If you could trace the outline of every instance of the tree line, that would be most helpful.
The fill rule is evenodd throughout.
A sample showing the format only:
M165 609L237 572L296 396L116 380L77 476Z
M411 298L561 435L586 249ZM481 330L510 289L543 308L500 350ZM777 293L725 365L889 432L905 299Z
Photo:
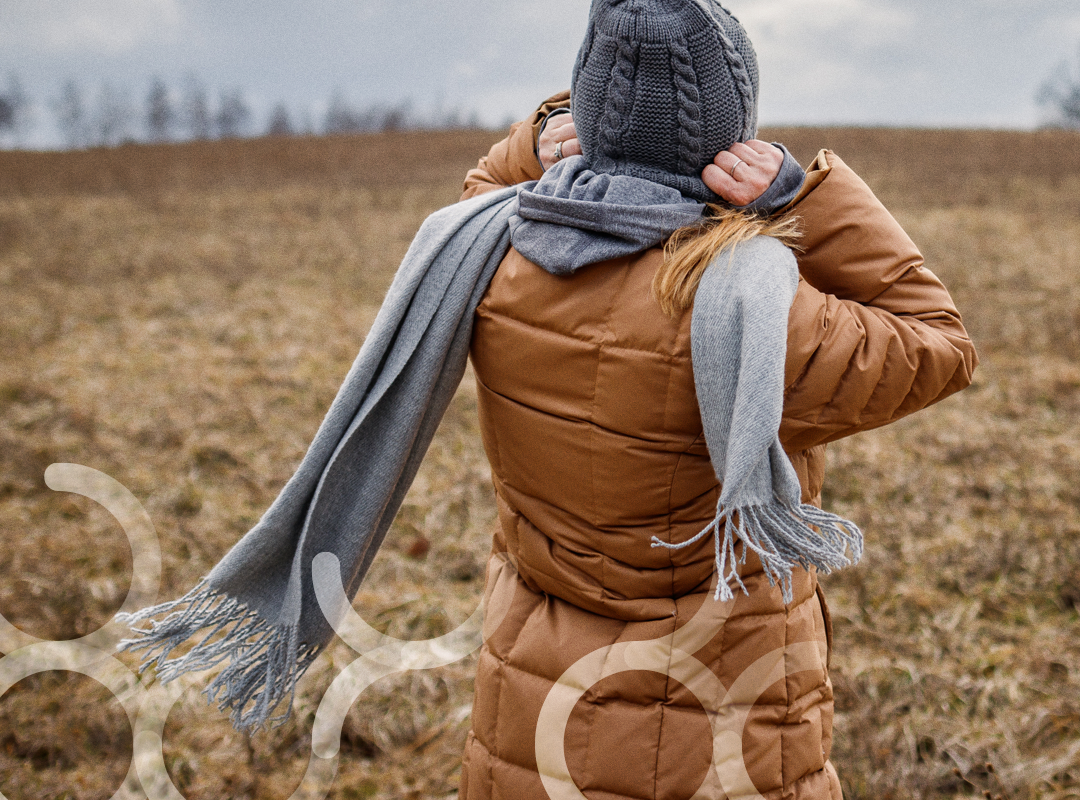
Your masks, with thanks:
M1049 108L1055 117L1055 122L1065 127L1080 129L1080 49L1078 49L1075 64L1064 61L1060 62L1053 74L1041 87L1037 99L1040 105Z
M369 132L413 128L438 129L480 126L476 112L465 115L460 110L442 108L423 114L416 112L408 101L359 107L351 103L339 92L333 95L319 121L307 113L296 116L284 102L276 103L265 118L259 121L243 89L236 87L212 91L196 77L190 75L180 88L171 87L159 78L153 78L140 103L124 90L106 81L91 91L75 80L65 81L57 95L40 105L33 102L14 73L0 92L0 144L22 144L43 110L50 116L66 147L112 146L129 141L161 142L243 137L257 135L286 136L300 134ZM1063 60L1037 93L1038 104L1049 111L1049 124L1080 129L1080 51L1074 64Z
M15 74L10 75L5 89L0 87L0 143L22 144L43 115L51 120L67 149L100 146L113 146L130 141L163 142L246 137L264 135L279 136L365 132L408 129L440 129L480 126L477 113L465 114L456 109L439 108L425 113L417 112L407 100L394 104L355 105L337 91L317 120L308 112L296 114L283 102L276 103L262 119L258 118L245 92L239 86L213 91L196 77L188 77L180 87L172 87L160 78L153 78L141 99L108 81L90 89L73 79L64 82L56 95L42 103L34 103Z

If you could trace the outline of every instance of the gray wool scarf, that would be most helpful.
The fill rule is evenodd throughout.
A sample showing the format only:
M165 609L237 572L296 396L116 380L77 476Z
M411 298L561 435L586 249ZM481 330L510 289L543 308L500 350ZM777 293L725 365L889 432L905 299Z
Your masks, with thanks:
M678 228L699 221L704 207L684 201L678 191L639 178L593 174L578 157L561 162L540 181L485 194L440 210L426 219L401 265L368 336L297 471L261 519L191 591L176 600L123 616L135 635L118 648L147 651L140 672L153 663L162 682L225 663L204 692L241 730L288 718L297 681L335 634L318 606L312 575L313 558L326 551L337 557L347 597L353 598L404 498L465 370L475 311L511 241L520 252L555 274L567 274L588 264L654 247ZM828 571L848 564L846 546L859 558L862 536L853 524L799 501L799 481L777 438L782 408L786 321L798 276L793 256L775 240L760 238L719 257L702 281L692 318L692 353L696 386L709 451L723 488L715 520L693 540L675 545L654 540L653 546L684 547L714 532L720 597L731 598L730 580L738 581L734 536L760 557L771 582L782 585L785 602L791 601L791 570L796 564ZM202 632L206 634L182 656L168 658L174 649ZM281 716L270 715L286 697L290 702Z
M716 258L703 275L697 289L691 321L691 350L696 392L710 458L722 488L714 521L691 540L672 545L653 536L652 546L677 549L691 545L712 531L715 538L715 564L719 579L715 598L732 600L731 580L747 592L737 571L751 550L758 556L771 585L780 584L785 604L793 601L792 570L795 565L829 572L858 561L862 554L862 533L852 522L801 501L801 484L778 436L782 415L788 314L799 282L795 255L777 239L761 235ZM736 561L735 538L742 542L741 557Z

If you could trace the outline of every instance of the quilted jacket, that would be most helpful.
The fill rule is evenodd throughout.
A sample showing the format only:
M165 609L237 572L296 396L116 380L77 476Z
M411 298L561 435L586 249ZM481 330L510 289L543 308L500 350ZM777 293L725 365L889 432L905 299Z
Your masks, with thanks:
M500 519L492 547L513 566L488 572L488 591L506 598L506 614L482 647L461 782L461 800L569 798L626 799L702 797L840 798L840 783L829 760L833 707L828 661L831 633L827 607L814 571L795 569L793 602L785 604L751 553L740 573L750 593L725 604L712 600L713 539L676 551L648 546L652 535L675 543L691 538L714 518L719 490L701 429L690 357L690 313L668 318L649 294L663 252L658 248L584 268L570 278L551 275L510 249L477 312L471 350L484 446L490 460ZM897 419L967 387L978 358L947 290L925 266L917 248L868 188L836 155L823 150L809 170L805 189L789 210L803 218L799 286L789 317L781 440L799 475L805 502L820 503L826 443ZM550 104L514 129L466 177L465 197L541 175L534 151L537 121Z

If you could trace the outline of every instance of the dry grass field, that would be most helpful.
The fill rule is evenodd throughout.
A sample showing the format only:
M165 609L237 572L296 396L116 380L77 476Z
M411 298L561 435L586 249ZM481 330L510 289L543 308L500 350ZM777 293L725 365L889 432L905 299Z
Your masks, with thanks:
M52 462L77 462L106 472L135 492L155 522L164 557L162 599L187 591L258 518L299 461L371 322L395 268L424 216L456 199L464 172L497 136L457 132L131 147L71 154L0 154L0 612L28 633L51 639L77 638L110 619L128 590L131 554L120 528L99 505L45 488L42 472ZM833 148L864 176L924 250L929 264L951 288L984 359L972 388L922 414L831 446L826 505L864 526L868 547L861 566L824 579L837 631L833 659L837 712L834 755L848 798L1080 798L1080 185L1080 134L794 129L767 131L806 162L820 146ZM428 639L468 617L478 600L495 510L467 378L355 605L369 622L399 637ZM0 699L0 792L12 800L109 798L124 779L132 753L132 732L120 704L98 683L75 673L48 672L23 680ZM454 797L471 700L472 658L450 667L387 677L363 693L346 722L335 799ZM325 687L354 654L339 642L310 669L290 723L247 739L193 691L177 704L165 727L165 759L174 782L187 798L288 798L309 761L312 714Z

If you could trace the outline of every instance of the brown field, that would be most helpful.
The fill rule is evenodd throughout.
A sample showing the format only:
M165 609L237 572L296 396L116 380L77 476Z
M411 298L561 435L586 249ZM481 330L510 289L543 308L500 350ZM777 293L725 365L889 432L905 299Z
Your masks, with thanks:
M109 515L90 501L46 489L42 475L49 463L71 461L104 470L132 490L153 517L165 554L161 599L187 591L254 522L295 468L370 324L397 264L424 215L456 199L464 172L497 136L457 132L131 147L71 154L0 154L0 612L25 631L50 640L80 637L111 618L128 590L131 557L124 535ZM1080 797L1080 261L1080 134L789 128L765 134L788 143L805 164L819 147L831 147L857 169L907 228L955 296L984 360L971 389L905 421L832 445L825 505L857 521L867 533L867 556L859 567L825 578L836 629L833 663L837 715L833 755L849 798ZM368 621L399 637L428 639L464 621L477 602L495 509L476 428L473 387L467 379L355 604ZM454 797L471 700L473 659L449 667L388 677L367 690L349 713L334 798ZM131 730L119 703L97 682L75 673L48 672L22 681L0 699L0 790L7 798L110 798L132 758ZM305 677L295 716L287 725L246 739L194 691L175 707L165 730L165 756L173 781L188 798L288 798L308 764L312 714L326 685L354 654L336 642Z

